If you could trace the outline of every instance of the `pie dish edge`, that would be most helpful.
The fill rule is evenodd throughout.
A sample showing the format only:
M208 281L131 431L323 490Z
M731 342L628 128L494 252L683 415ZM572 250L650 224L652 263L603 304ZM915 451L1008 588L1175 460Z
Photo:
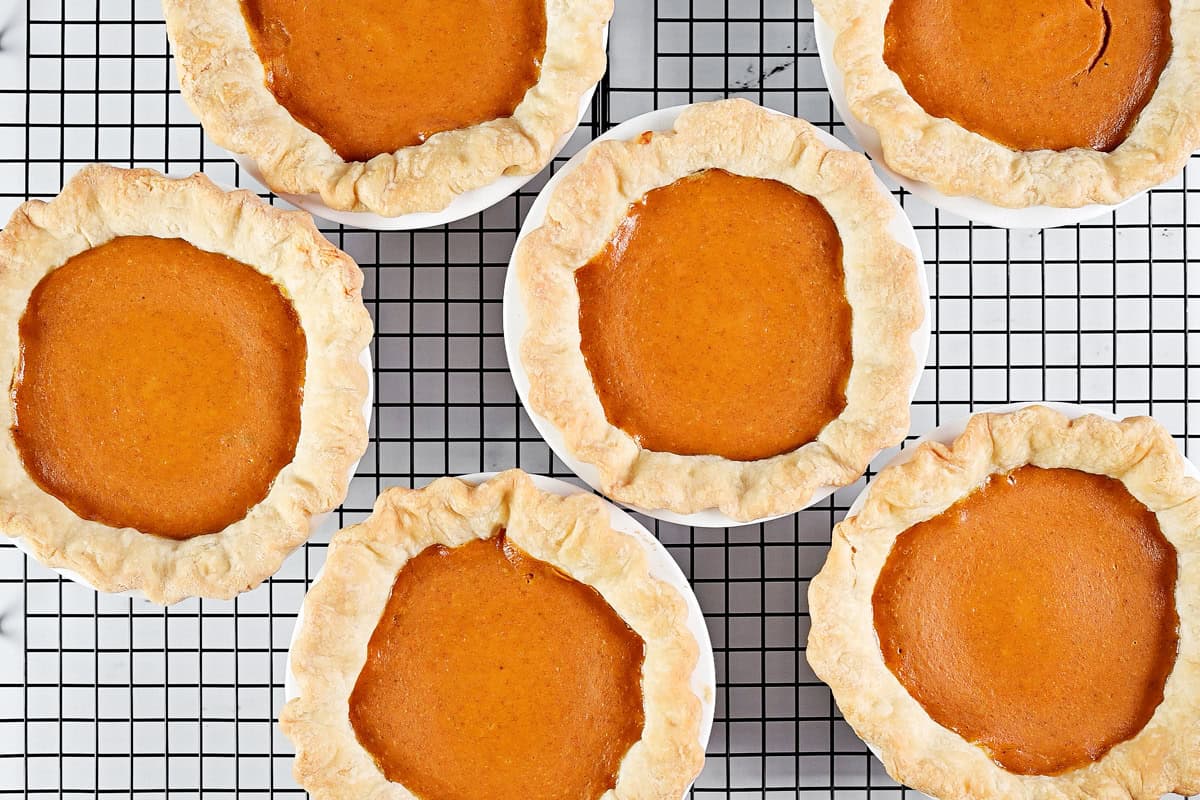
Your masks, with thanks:
M1056 799L1102 797L1152 800L1172 791L1189 796L1200 789L1200 595L1200 483L1185 474L1183 460L1171 436L1154 419L1139 417L1116 422L1090 414L1075 420L1042 405L1009 412L976 414L953 445L928 442L917 447L911 460L885 469L877 476L860 512L835 526L829 558L809 587L809 605L812 621L806 654L815 673L830 686L845 718L864 741L876 747L891 776L935 797ZM987 476L1026 465L1079 469L1120 479L1133 496L1156 512L1162 532L1177 550L1179 570L1175 594L1179 621L1179 653L1164 688L1164 698L1145 727L1133 737L1116 745L1101 760L1057 776L1018 775L1001 768L980 748L932 720L883 662L874 625L872 597L877 579L897 536L913 525L937 515L979 486Z
M814 0L818 12L834 31L833 59L845 75L845 94L851 113L878 133L887 166L911 178L928 183L945 195L974 197L1007 209L1044 205L1069 209L1093 204L1115 205L1180 173L1200 143L1200 96L1191 89L1200 77L1200 4L1195 0L1174 0L1171 4L1172 52L1155 91L1125 141L1109 154L1078 147L1064 151L1016 151L967 129L952 120L931 116L919 105L883 59L884 25L892 0Z
M176 57L183 96L213 140L230 151L252 157L272 190L295 194L319 193L326 206L339 211L371 212L388 217L443 210L458 194L490 184L503 175L536 173L548 163L556 140L575 126L581 96L603 76L607 63L602 34L613 12L614 0L547 0L547 44L539 79L509 117L435 134L423 143L360 162L345 162L321 136L297 122L266 86L264 67L252 44L238 0L163 0L167 31Z
M387 781L372 757L360 744L349 720L349 698L366 658L368 643L387 601L398 571L414 556L433 544L455 547L472 540L491 538L502 526L515 546L599 591L609 605L646 643L643 679L645 730L623 759L615 789L603 795L677 800L698 773L704 760L699 740L703 707L690 685L700 648L687 626L687 603L672 586L651 576L648 555L634 537L611 529L603 501L584 492L564 497L538 490L526 474L514 468L475 486L454 478L443 478L418 491L394 486L380 495L369 518L334 535L321 576L305 597L302 627L297 633L291 657L297 695L281 710L280 727L296 746L295 777L318 800L358 797L413 798L412 793L400 784Z
M909 342L923 315L916 258L886 231L895 210L879 193L870 164L860 154L828 148L805 121L771 112L743 99L694 104L681 113L671 132L655 132L649 141L606 141L595 145L552 194L543 225L520 242L513 259L530 322L519 351L529 376L529 405L562 432L565 444L576 457L597 467L604 492L620 502L686 514L713 507L736 519L747 520L796 511L822 486L843 486L855 480L879 451L898 442L909 429L908 389L919 368ZM853 365L847 389L847 408L812 441L791 452L759 461L739 462L716 456L687 456L643 450L633 438L608 422L581 352L574 272L602 249L633 203L650 190L705 168L722 168L736 174L778 180L821 201L836 223L843 246L848 298L852 309Z
M178 541L82 519L28 477L11 435L5 435L0 450L0 531L25 541L39 563L75 572L100 591L140 590L154 603L171 604L190 595L226 599L257 585L276 571L286 556L309 537L311 516L333 510L346 495L349 470L366 449L367 432L361 415L369 378L359 360L372 335L372 324L361 299L362 273L353 261L319 234L309 214L276 210L248 191L224 192L201 173L178 180L150 170L91 165L76 174L53 201L29 201L18 208L0 235L0 308L11 323L0 335L0 373L12 375L19 361L20 345L17 323L36 283L71 257L119 236L140 235L183 239L198 248L226 255L267 275L282 287L303 326L307 347L300 434L292 461L279 472L266 497L223 531ZM11 401L4 404L4 427L9 430L15 421Z

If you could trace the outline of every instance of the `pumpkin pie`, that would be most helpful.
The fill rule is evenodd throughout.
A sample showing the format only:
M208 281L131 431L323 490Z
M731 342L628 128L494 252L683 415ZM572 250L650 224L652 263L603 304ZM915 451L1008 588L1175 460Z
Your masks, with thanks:
M538 490L526 474L513 469L477 486L446 477L419 491L393 487L380 496L371 517L334 535L322 573L304 601L303 618L290 654L296 694L283 709L280 726L296 746L295 778L318 800L366 797L417 797L433 800L632 797L678 800L701 768L701 703L690 685L700 649L687 624L686 602L673 587L652 576L644 544L611 528L606 505L590 494L561 497Z
M1076 207L1092 203L1115 204L1177 174L1200 143L1200 99L1192 88L1200 78L1200 22L1196 0L986 0L817 0L816 8L837 34L833 57L845 74L845 89L851 113L878 132L887 166L950 195L969 195L1006 208L1039 205Z
M953 444L923 443L909 461L884 469L872 484L860 511L835 527L829 559L810 587L811 630L806 653L815 673L829 684L847 721L878 753L893 778L937 798L1157 798L1166 793L1194 794L1200 790L1200 485L1190 477L1172 437L1149 417L1113 421L1093 415L1073 420L1045 407L1033 406L1012 413L976 415Z
M361 300L362 274L352 260L322 237L306 214L276 210L248 192L225 193L201 175L176 181L150 171L97 166L85 168L51 202L30 201L18 209L0 236L0 370L10 376L9 401L4 407L7 446L0 448L0 531L25 541L35 558L49 566L72 571L102 591L140 590L152 601L170 604L188 595L227 598L261 582L309 535L311 516L334 509L345 495L349 470L365 450L366 371L358 361L371 336L371 324Z
M560 429L572 454L598 468L605 493L624 503L685 513L714 508L742 521L796 511L820 488L855 481L878 451L897 443L909 429L908 391L919 367L909 340L923 318L916 259L888 231L894 208L879 191L865 157L825 146L809 124L739 99L694 105L680 115L672 131L596 145L551 196L546 223L523 240L513 258L530 323L520 353L530 379L530 407Z
M387 0L164 0L164 10L184 95L208 133L220 146L252 158L273 190L289 193L318 193L329 208L393 216L443 209L460 193L487 185L504 175L533 174L549 163L555 143L575 126L582 95L600 79L606 66L603 38L614 0L492 0L484 4L462 0L406 0L402 8Z

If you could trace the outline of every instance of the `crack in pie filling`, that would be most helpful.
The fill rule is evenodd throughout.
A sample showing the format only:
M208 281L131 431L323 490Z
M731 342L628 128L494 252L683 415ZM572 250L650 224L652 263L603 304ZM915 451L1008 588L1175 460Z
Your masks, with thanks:
M830 685L846 719L879 753L893 778L936 797L1149 798L1200 790L1199 645L1197 639L1200 485L1185 474L1183 460L1169 434L1147 417L1114 422L1093 415L1074 420L1035 405L1013 413L976 415L952 445L922 444L910 460L880 472L859 512L837 526L828 562L809 587L812 627L806 653L815 672Z
M102 591L140 590L153 602L172 603L187 596L230 597L266 579L309 533L311 517L335 508L344 497L350 469L365 448L366 371L358 361L371 336L357 265L321 237L307 214L276 211L248 192L224 193L201 175L177 181L150 171L96 166L85 168L49 203L32 201L20 207L0 237L0 368L11 376L6 410L9 446L0 448L0 529L25 541L34 557L48 566L69 570Z
M550 199L546 222L521 242L513 259L529 319L520 354L530 379L529 406L559 428L571 453L598 468L604 493L633 506L687 513L714 508L743 521L802 508L820 487L845 485L858 477L876 452L901 438L908 425L908 390L918 367L909 341L922 316L916 258L887 231L894 212L862 155L826 148L807 123L735 100L693 105L680 115L672 131L648 133L631 142L600 142L563 180Z
M197 0L164 0L164 12L184 95L210 137L229 150L252 158L273 191L297 194L319 193L328 208L392 216L440 211L462 193L492 184L504 175L533 175L548 163L559 139L575 128L583 95L600 80L605 70L604 31L613 11L613 0Z
M1200 100L1193 88L1200 77L1200 0L816 0L817 11L837 35L832 56L845 75L846 100L854 116L877 131L887 166L901 174L929 184L944 194L972 196L1001 207L1078 207L1090 204L1116 204L1177 174L1200 143Z
M884 61L901 79L909 94L931 115L946 118L1015 150L1064 150L1081 147L1109 153L1124 141L1154 92L1171 52L1169 0L1019 0L1002 3L981 3L968 0L892 0L886 23Z
M281 715L281 727L297 746L296 779L318 799L380 796L448 800L471 798L656 798L678 800L702 766L700 701L690 685L699 647L687 624L687 606L677 590L651 575L644 544L609 527L607 507L591 495L558 496L538 490L526 474L513 469L475 487L447 477L421 490L391 489L381 495L369 520L335 534L322 574L305 600L303 620L290 656L297 691Z

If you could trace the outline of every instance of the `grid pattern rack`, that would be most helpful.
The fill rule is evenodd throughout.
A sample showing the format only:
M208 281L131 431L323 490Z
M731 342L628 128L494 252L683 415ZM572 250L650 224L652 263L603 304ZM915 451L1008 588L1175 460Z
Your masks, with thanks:
M189 601L167 609L90 592L30 562L8 542L0 543L0 797L301 797L291 776L291 748L273 724L282 703L286 650L303 594L322 563L331 532L364 517L382 487L426 484L437 476L517 467L570 479L524 416L507 371L501 332L501 285L519 225L546 174L517 195L476 217L425 232L379 233L321 224L327 236L356 259L366 274L365 296L378 328L374 348L376 406L370 445L343 509L265 585L230 602ZM924 247L935 315L933 346L914 409L914 435L974 409L1009 401L1043 399L1083 402L1123 414L1152 412L1193 452L1200 431L1199 381L1188 355L1200 350L1192 325L1200 304L1200 159L1182 177L1089 224L1044 232L1012 232L971 225L897 190ZM693 582L715 643L719 687L716 718L706 766L692 793L697 798L916 796L892 782L845 723L805 660L808 581L823 561L832 527L864 484L862 480L811 509L773 523L722 530L693 529L646 520ZM0 0L0 220L27 197L52 197L76 168L96 160L179 173L203 170L218 181L262 190L208 140L180 97L157 0ZM834 111L818 65L809 0L618 0L609 49L611 68L563 159L611 125L657 107L736 94L803 117L852 143Z

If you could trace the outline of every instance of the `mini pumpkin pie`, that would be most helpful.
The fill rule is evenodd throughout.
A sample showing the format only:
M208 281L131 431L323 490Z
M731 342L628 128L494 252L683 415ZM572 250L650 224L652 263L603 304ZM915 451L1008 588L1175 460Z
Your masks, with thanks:
M393 216L445 208L458 194L490 184L503 175L536 173L549 162L556 141L575 126L582 95L600 79L606 66L603 38L614 0L406 0L402 3L375 0L164 0L167 28L177 60L183 94L214 142L253 159L273 191L318 194L329 208Z
M881 471L858 513L836 526L828 561L810 585L811 632L806 653L815 673L829 684L847 721L877 751L892 777L932 796L948 798L1157 798L1166 793L1200 792L1200 484L1185 474L1183 460L1168 432L1148 417L1114 421L1092 415L1071 420L1056 411L1034 405L1014 413L976 415L953 445L922 444L908 462Z
M923 316L916 258L887 231L894 212L863 156L823 145L810 125L740 99L691 106L679 116L673 131L598 144L553 192L544 225L521 241L514 260L530 323L520 351L530 382L529 405L562 432L570 452L598 468L605 494L639 507L688 513L712 507L743 521L798 510L821 488L855 481L878 451L899 441L909 428L908 392L918 368L909 340Z
M305 213L276 211L249 192L224 193L202 175L176 181L151 171L94 166L82 170L51 202L30 201L17 210L0 237L0 370L11 378L0 457L0 531L23 540L36 559L49 566L72 571L103 592L139 589L151 600L168 604L190 595L226 598L260 583L309 535L310 517L337 507L346 492L349 470L365 449L367 375L358 358L371 339L371 324L361 299L362 274L352 260L322 237Z
M367 797L418 798L425 800L580 798L680 798L701 767L701 704L690 685L700 650L687 625L687 607L676 589L652 576L644 544L610 527L607 507L593 495L558 496L538 490L526 474L514 469L476 487L448 477L420 490L390 489L380 496L370 519L335 534L322 573L304 601L303 620L290 653L296 693L281 713L281 728L296 745L295 777L318 800Z
M1006 208L1039 205L1076 207L1092 203L1116 204L1177 174L1200 143L1200 99L1193 87L1200 78L1200 2L1188 0L816 0L817 10L837 33L833 57L845 74L845 90L851 113L878 132L886 164L897 172L930 184L947 195L969 195Z

